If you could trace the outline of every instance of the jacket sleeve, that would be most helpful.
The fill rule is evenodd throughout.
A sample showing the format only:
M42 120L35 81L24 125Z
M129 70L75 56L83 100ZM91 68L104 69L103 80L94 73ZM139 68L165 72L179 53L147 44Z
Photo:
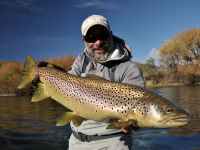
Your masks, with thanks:
M141 69L139 68L137 64L131 61L129 61L126 65L126 63L117 69L120 69L122 71L123 69L122 75L121 73L120 81L121 83L125 83L138 86L143 87L145 87L145 83Z
M82 54L80 54L75 60L71 67L71 68L72 69L67 72L69 73L76 76L81 76L82 72L82 68L84 59L84 55Z

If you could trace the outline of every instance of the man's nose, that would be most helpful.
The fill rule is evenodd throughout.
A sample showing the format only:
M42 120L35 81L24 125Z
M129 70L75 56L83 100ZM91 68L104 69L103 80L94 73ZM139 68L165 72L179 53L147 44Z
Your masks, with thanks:
M99 46L100 45L102 44L102 40L101 40L97 38L96 43L95 41L95 45Z

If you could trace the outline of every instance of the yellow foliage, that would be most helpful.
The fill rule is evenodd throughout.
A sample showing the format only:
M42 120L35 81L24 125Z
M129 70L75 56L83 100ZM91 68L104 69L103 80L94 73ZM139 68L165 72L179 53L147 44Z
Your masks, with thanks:
M23 64L21 63L15 62L11 62L8 61L4 62L0 62L0 82L9 82L9 81L13 83L17 83L16 82L19 78L19 76L22 70L23 66Z
M187 75L191 75L200 76L200 66L198 65L188 65L186 66L178 66L177 68L179 73L182 75L186 76Z
M163 44L162 45L160 48L160 61L166 63L179 64L184 62L186 64L193 63L193 61L195 61L200 58L200 51L199 53L200 45L200 28L192 28L194 29L189 29L185 31L179 33L174 36Z

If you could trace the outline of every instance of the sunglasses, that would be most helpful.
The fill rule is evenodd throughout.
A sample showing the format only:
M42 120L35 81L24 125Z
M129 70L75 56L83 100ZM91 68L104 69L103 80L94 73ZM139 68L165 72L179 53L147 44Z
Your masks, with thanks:
M99 39L100 40L104 40L108 39L110 35L108 31L105 31L101 32L97 34L89 34L85 36L84 35L84 40L89 43L93 43L97 41Z

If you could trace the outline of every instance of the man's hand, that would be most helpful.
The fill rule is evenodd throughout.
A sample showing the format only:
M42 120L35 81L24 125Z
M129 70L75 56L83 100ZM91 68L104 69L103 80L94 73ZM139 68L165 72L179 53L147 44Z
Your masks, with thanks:
M108 126L112 128L117 128L122 130L125 134L127 134L133 129L137 127L133 125L134 123L134 121L133 120L125 121L120 121L117 119L111 119L109 120L111 124Z
M135 127L132 125L128 125L126 126L125 126L121 128L124 133L127 134Z

